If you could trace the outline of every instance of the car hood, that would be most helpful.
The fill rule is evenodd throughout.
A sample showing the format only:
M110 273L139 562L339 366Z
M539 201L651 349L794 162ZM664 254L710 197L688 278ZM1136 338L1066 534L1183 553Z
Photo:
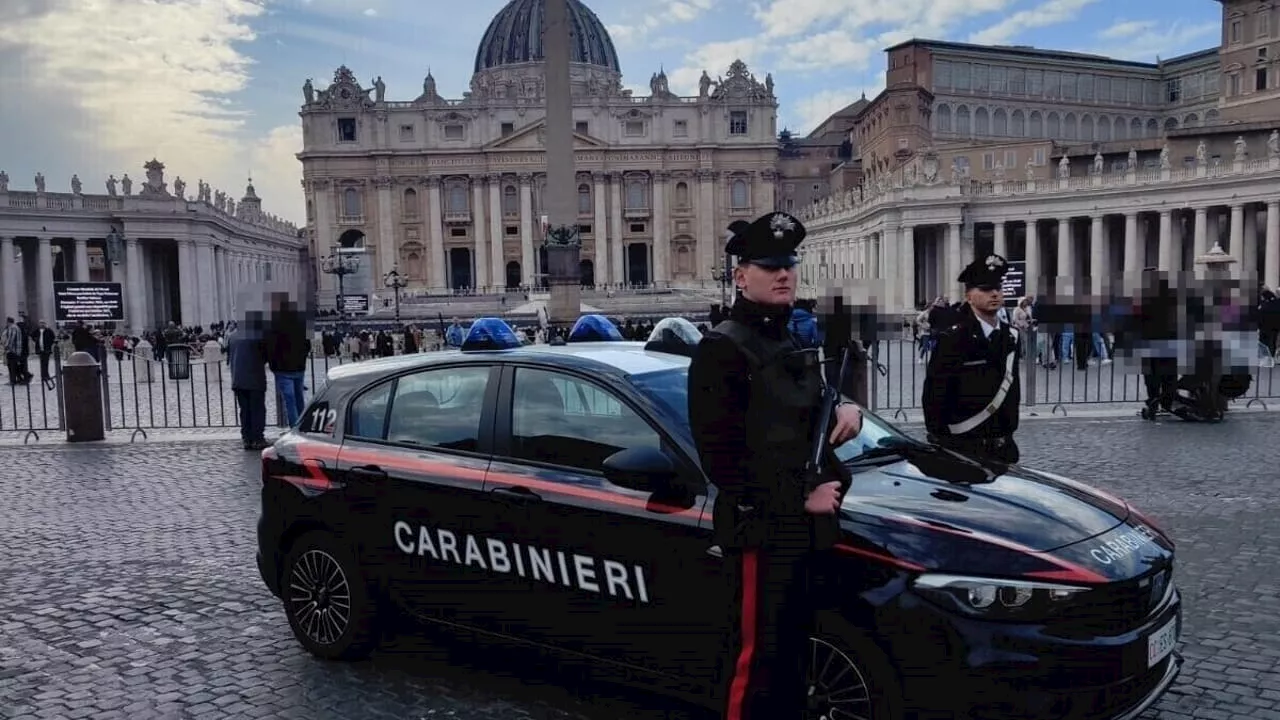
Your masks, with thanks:
M916 527L917 531L927 529L1030 552L1045 553L1107 533L1128 520L1131 511L1124 501L1070 479L1015 466L981 464L938 448L870 466L851 462L852 482L841 509L845 518L861 524Z

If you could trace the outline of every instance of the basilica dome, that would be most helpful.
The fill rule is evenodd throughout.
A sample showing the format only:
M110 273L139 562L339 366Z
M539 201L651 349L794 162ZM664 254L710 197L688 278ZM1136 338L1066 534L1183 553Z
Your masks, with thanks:
M497 13L484 34L477 51L474 71L479 72L501 66L544 61L542 41L546 0L511 0L508 4ZM570 26L571 62L602 67L620 73L620 64L610 36L597 16L579 0L566 0Z

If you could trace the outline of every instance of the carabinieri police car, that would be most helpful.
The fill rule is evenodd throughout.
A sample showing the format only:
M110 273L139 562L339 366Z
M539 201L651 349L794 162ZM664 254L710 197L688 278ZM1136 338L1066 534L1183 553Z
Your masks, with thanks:
M357 659L374 649L389 611L518 641L617 667L660 690L692 694L719 708L719 670L729 597L710 530L715 491L701 471L688 427L684 341L697 343L697 331L686 320L663 320L649 343L624 342L604 319L579 321L567 345L523 346L501 319L476 320L460 351L401 356L336 367L297 425L263 453L258 565L265 584L280 599L296 639L311 653L327 659ZM903 715L978 718L1134 718L1154 703L1178 675L1181 602L1173 580L1174 544L1160 528L1123 500L1060 476L1021 467L994 467L912 439L868 411L860 435L836 451L854 477L841 511L842 537L816 591L822 608L813 646L811 718L895 718ZM607 341L582 343L579 328Z

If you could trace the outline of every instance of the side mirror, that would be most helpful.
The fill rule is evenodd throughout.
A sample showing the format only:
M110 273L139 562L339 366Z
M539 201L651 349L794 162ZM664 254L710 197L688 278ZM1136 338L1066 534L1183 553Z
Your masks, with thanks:
M624 449L606 458L603 463L603 471L606 479L616 485L634 490L662 495L678 494L679 490L676 486L677 471L672 461L663 451L650 447Z

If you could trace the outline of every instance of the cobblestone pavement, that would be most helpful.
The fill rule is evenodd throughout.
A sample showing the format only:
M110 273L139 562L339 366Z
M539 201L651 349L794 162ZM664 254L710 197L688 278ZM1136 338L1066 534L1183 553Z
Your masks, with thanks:
M170 380L162 363L143 361L135 369L133 361L118 362L113 355L108 361L106 400L113 428L155 428L236 427L237 409L226 364L194 362L188 379ZM1124 362L1090 366L1085 370L1036 368L1033 379L1024 366L1022 376L1024 405L1038 405L1044 413L1071 414L1101 406L1122 407L1136 412L1144 395L1141 378ZM879 345L879 363L883 369L875 375L873 405L881 414L901 420L918 421L925 366L918 362L912 342L892 341ZM57 429L60 425L60 391L45 388L35 381L27 386L0 385L0 433L33 429ZM1252 404L1280 404L1280 371L1274 368L1254 369L1253 387L1238 404L1243 405L1258 397L1265 399ZM309 397L323 386L327 368L351 360L337 357L314 359L308 372ZM277 422L277 403L274 392L267 394L268 422ZM39 379L38 360L31 359L31 372ZM136 378L145 378L149 370L152 382L137 382Z
M12 469L0 482L0 549L0 717L139 719L154 717L475 718L693 719L706 716L667 700L619 690L612 685L560 677L519 653L467 650L458 643L411 640L362 664L328 664L312 659L294 642L280 607L261 584L253 564L259 461L224 439L135 445L0 447L0 466ZM1048 467L1127 497L1171 531L1179 548L1179 582L1187 610L1182 650L1189 660L1178 685L1143 720L1181 720L1185 718L1280 720L1280 530L1276 438L1280 420L1273 412L1234 416L1220 425L1072 419L1025 423L1020 438L1029 465Z

